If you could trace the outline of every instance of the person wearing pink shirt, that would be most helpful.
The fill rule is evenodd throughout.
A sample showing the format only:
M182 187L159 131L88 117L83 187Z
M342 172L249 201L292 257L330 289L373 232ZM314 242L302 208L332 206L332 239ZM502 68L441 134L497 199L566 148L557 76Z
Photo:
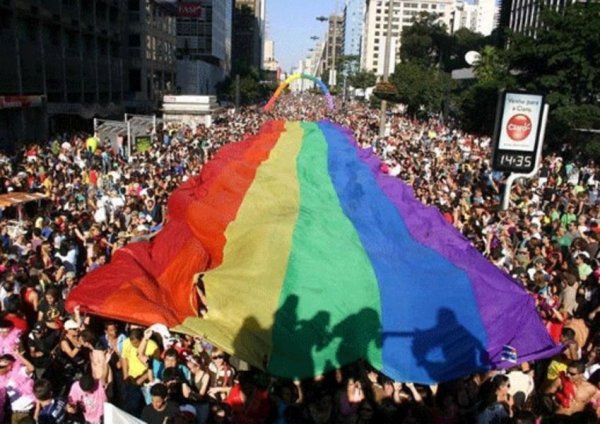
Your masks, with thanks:
M21 334L21 331L15 327L13 322L5 319L0 319L0 355L9 354L14 355L18 348L20 338Z
M0 355L0 387L4 388L8 398L12 412L12 423L17 423L22 419L29 416L35 405L35 398L33 392L33 380L32 375L35 368L17 352L15 356L8 354ZM19 358L20 362L15 361Z
M68 397L68 402L67 411L72 414L82 412L86 424L101 424L103 415L103 406L107 398L105 391L106 381L96 380L91 374L86 373L77 381L72 384Z

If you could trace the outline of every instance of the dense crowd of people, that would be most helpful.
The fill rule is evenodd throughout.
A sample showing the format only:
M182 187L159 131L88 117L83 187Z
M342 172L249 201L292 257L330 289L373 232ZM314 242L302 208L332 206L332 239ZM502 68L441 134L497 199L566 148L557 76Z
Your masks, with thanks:
M268 115L251 108L234 113L223 113L211 127L170 124L157 130L151 150L125 158L86 134L64 134L42 144L29 144L12 157L0 157L0 194L15 192L39 192L47 194L46 200L6 208L0 212L0 423L103 423L103 404L107 401L148 423L482 423L596 423L600 409L600 335L597 328L600 321L600 218L598 165L568 152L546 154L536 177L514 185L509 210L499 208L506 176L490 167L490 138L467 134L434 118L418 120L392 112L384 138L378 136L379 113L361 103L350 102L333 114L322 108L322 99L288 96ZM313 379L292 382L264 374L200 338L172 333L160 323L149 328L85 315L77 308L69 314L63 304L71 289L88 272L110 261L112 253L126 243L150 239L167 220L166 199L177 186L197 174L222 145L243 139L245 134L256 133L267 119L280 119L314 120L328 118L352 129L360 146L374 150L382 159L382 171L408 182L422 202L435 208L496 265L515 277L533 297L552 338L566 347L560 356L503 370L494 370L431 386L392 381L362 361Z

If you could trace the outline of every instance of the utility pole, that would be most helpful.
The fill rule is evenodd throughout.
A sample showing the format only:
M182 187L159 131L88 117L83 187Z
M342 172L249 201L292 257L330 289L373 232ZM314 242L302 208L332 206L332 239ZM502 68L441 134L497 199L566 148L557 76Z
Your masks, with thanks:
M383 77L383 82L388 82L390 61L391 45L392 20L393 12L393 0L388 0L388 12L387 29L385 49ZM381 104L380 117L379 136L382 137L385 135L386 116L387 105L387 101L382 99Z
M235 111L239 113L240 103L240 75L236 73L235 80Z

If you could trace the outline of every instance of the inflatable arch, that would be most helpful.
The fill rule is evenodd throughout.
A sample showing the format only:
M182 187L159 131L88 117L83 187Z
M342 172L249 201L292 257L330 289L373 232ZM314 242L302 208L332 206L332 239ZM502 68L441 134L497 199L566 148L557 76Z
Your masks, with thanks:
M272 109L278 98L285 89L294 81L298 79L307 79L313 81L319 88L325 96L326 98L328 108L331 112L334 108L334 104L333 99L326 85L318 78L309 74L301 73L295 73L290 76L280 84L276 90L263 109L264 112L267 112Z

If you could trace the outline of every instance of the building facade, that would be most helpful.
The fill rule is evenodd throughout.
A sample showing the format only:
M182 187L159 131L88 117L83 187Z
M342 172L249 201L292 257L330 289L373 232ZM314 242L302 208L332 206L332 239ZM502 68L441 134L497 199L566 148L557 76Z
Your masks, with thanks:
M231 69L232 41L232 5L231 1L211 0L196 0L196 1L179 2L177 21L177 48L176 52L177 64L177 93L182 94L216 94L216 84L229 75Z
M447 28L452 28L454 5L454 0L392 0L367 0L364 19L361 55L361 68L372 71L381 76L384 70L384 56L387 31L388 14L389 4L392 4L391 44L389 66L388 71L392 73L399 58L400 53L402 29L411 25L414 18L422 12L435 13L439 15L439 19L446 24Z
M263 69L267 71L275 72L278 70L279 66L277 59L275 57L275 48L273 40L265 40L263 53L264 57L263 62Z
M462 28L466 28L474 32L487 36L491 34L494 29L498 26L499 14L499 7L496 6L496 0L476 0L475 3L468 3L462 0L456 3L453 22L454 24L453 30L455 31Z
M506 16L509 28L516 33L522 33L530 35L535 35L535 29L540 25L540 13L543 7L551 8L558 11L571 4L577 2L577 0L504 0L502 7L502 14Z
M235 4L233 15L233 59L234 63L254 67L258 69L262 68L264 57L263 51L265 36L265 30L266 0L234 0ZM229 1L221 0L216 0L224 3Z
M176 64L175 60L176 38L176 9L173 3L166 0L128 0L127 5L127 53L125 85L125 97L124 104L127 111L138 113L149 113L158 110L165 94L175 93Z
M361 44L363 29L363 25L364 11L366 2L363 0L347 0L344 16L344 32L345 36L344 45L344 54L360 57L361 51Z
M336 76L333 71L336 69L336 62L344 55L345 37L345 25L344 14L340 15L331 15L328 19L328 31L327 29L323 61L323 75L321 75L322 79L330 85L336 85Z
M24 140L31 139L39 140L49 133L91 128L91 118L118 116L127 111L146 111L158 109L158 101L174 82L175 74L174 50L175 36L171 4L153 0L10 0L3 0L0 4L0 47L5 58L0 69L0 96L6 100L0 103L0 139Z
M0 138L39 139L49 131L61 129L65 117L68 122L69 117L90 118L95 115L108 115L122 111L122 102L124 95L123 78L126 67L123 45L126 13L123 2L105 1L99 0L84 8L81 0L50 0L41 2L37 0L7 0L0 2L0 45L4 59L0 71L0 95L17 97L37 96L44 101L23 101L4 102L5 107L0 107ZM48 127L46 112L53 118ZM35 104L46 104L42 109Z

